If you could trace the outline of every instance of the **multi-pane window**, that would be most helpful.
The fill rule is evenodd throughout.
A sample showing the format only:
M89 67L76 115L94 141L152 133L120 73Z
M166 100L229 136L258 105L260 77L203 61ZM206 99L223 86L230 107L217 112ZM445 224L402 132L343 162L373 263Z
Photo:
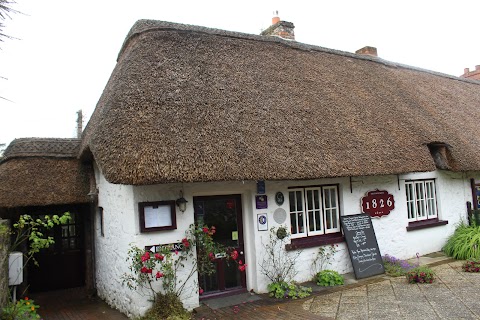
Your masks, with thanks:
M289 191L291 234L293 238L319 235L340 232L339 215L338 186L325 186L291 189Z
M418 221L436 218L438 217L437 212L436 200L435 185L435 180L419 180L417 181L407 181L405 184L408 215L408 221Z

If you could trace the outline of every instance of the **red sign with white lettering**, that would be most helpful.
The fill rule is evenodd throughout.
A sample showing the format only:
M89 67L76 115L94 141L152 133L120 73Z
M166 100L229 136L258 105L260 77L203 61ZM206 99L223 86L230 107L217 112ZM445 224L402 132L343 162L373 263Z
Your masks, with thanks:
M378 190L368 192L365 197L361 199L362 212L369 214L372 217L380 217L389 214L395 207L394 198L392 194L390 194L386 191L382 191Z

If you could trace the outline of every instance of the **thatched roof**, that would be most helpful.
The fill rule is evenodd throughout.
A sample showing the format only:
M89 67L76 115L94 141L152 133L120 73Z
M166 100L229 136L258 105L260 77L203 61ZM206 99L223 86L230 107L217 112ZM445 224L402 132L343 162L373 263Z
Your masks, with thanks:
M447 167L452 170L480 170L479 138L477 132L477 124L480 114L480 83L388 62L379 58L362 56L279 39L157 21L142 20L136 23L125 40L115 68L86 130L82 149L90 151L109 182L135 185L174 182L241 180L311 179L325 177L393 174L434 170L436 166L427 144L446 145Z
M88 202L89 182L88 174L76 157L79 149L80 140L76 139L25 138L14 140L5 151L4 157L0 163L0 207L45 206L45 205L83 203Z

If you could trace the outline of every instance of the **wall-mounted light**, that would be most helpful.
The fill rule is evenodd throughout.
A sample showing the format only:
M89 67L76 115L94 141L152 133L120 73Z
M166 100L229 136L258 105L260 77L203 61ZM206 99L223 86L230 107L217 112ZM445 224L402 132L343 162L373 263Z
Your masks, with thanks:
M188 201L183 197L183 191L181 191L180 194L180 198L176 200L176 205L177 205L179 209L182 213L186 211L186 205Z

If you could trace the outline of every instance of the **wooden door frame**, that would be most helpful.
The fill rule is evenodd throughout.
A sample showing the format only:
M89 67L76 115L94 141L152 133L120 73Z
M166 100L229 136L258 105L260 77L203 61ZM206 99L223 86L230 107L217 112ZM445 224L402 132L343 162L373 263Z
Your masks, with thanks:
M242 257L244 264L246 254L245 250L243 220L243 211L242 194L223 194L221 195L193 196L193 202L198 201L214 200L223 199L234 198L237 204L236 211L236 216L238 232L239 246L240 251L243 252ZM225 290L225 288L221 291L208 294L205 296L201 297L201 300L220 296L226 296L237 293L242 292L246 292L247 285L246 284L246 272L240 272L240 278L241 288L229 289ZM197 215L194 211L194 222L197 223Z

